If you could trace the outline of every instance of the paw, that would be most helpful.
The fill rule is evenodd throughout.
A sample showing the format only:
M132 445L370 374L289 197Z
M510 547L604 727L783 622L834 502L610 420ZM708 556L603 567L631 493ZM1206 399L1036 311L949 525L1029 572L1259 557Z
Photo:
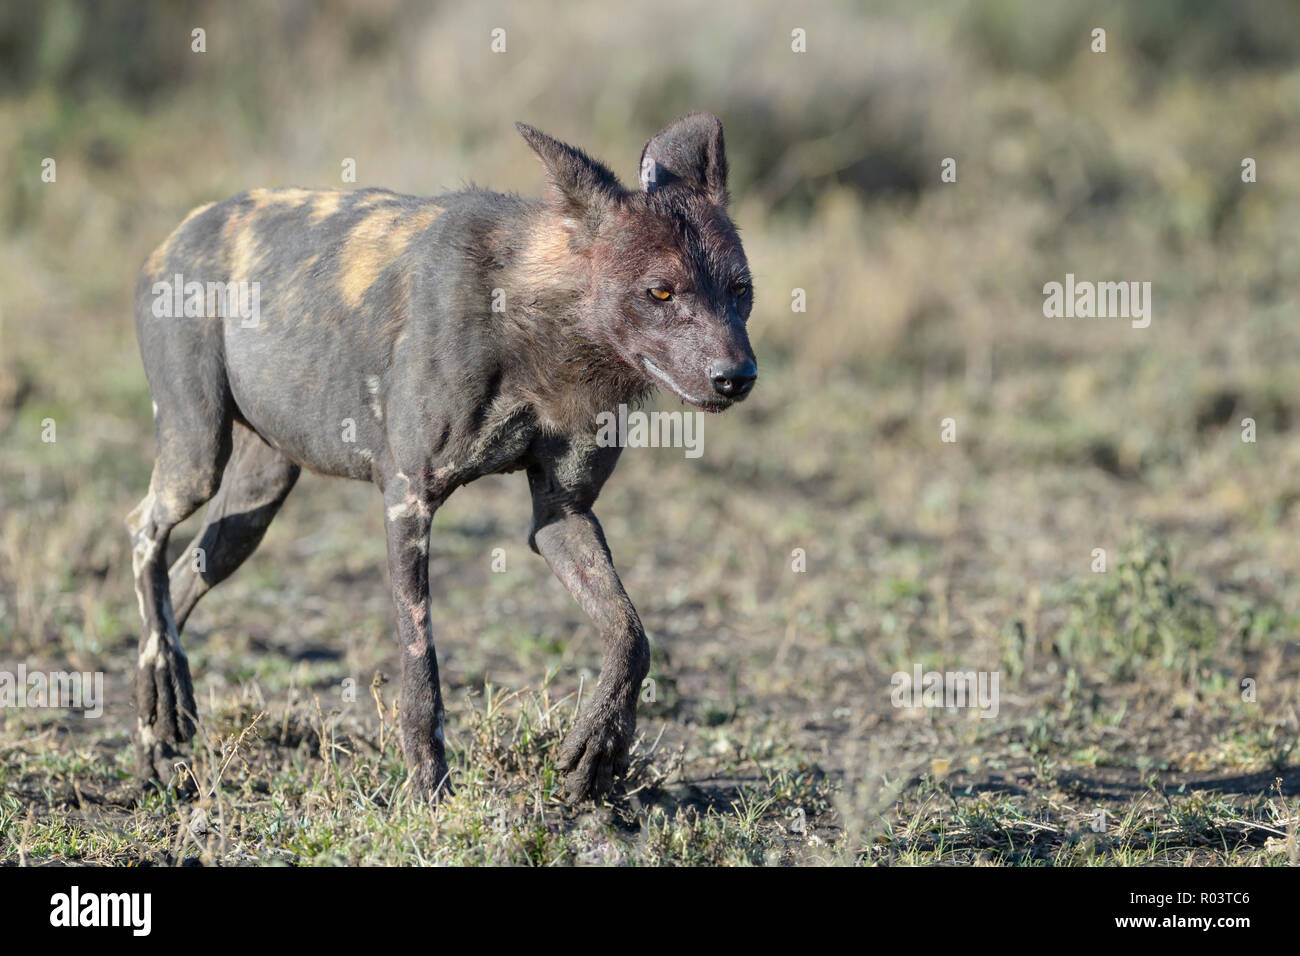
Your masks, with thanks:
M137 731L136 746L136 777L141 789L157 786L165 790L171 790L183 797L197 796L197 783L183 755L169 743L151 739L147 727L140 725Z
M191 676L186 656L178 647L151 639L141 653L136 678L137 714L140 726L148 731L146 743L178 744L190 740L194 736L196 708Z
M451 784L449 771L445 761L423 761L413 766L410 776L412 790L419 797L435 805L455 794Z
M600 799L610 793L616 779L626 774L629 762L629 750L635 727L635 711L618 713L611 719L597 707L580 717L577 724L562 743L557 760L557 767L564 775L565 796L572 802Z

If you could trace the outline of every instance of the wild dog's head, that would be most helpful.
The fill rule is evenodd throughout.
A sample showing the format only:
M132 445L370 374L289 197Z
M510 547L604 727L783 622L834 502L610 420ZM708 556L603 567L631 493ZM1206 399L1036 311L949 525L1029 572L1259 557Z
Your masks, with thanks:
M552 189L547 210L565 234L569 252L584 260L585 287L575 317L583 336L594 342L646 385L665 387L690 404L717 412L746 397L758 377L746 326L753 302L752 278L737 232L727 213L727 166L721 122L711 114L694 113L676 121L647 141L640 158L640 190L626 190L610 170L581 152L521 123L518 129L546 166Z

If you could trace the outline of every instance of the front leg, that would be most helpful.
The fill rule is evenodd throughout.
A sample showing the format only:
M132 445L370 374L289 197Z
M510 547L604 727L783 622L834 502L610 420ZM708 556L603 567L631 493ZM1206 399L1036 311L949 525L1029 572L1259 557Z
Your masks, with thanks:
M604 647L604 658L594 695L561 746L557 766L566 774L565 789L572 800L601 797L611 791L614 779L627 771L629 750L636 728L636 705L640 687L649 670L650 652L642 624L619 579L598 520L590 510L566 513L540 499L536 483L534 487L535 514L532 540L535 547L600 631Z
M426 489L399 471L384 486L387 549L401 663L401 694L400 719L402 743L414 790L422 797L435 800L451 791L444 744L444 712L429 613L428 544L434 504Z

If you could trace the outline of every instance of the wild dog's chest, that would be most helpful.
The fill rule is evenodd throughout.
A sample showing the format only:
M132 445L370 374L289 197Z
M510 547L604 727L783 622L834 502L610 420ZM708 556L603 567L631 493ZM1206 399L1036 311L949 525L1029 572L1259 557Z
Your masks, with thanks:
M435 493L446 494L455 488L485 475L509 473L523 468L530 448L541 430L530 407L523 403L499 403L494 405L475 434L457 450L450 450L431 466L430 484Z

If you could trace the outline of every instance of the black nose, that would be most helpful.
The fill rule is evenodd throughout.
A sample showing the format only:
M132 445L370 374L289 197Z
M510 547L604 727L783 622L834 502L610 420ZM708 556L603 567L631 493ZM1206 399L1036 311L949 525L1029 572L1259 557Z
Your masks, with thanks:
M737 364L718 361L711 364L708 371L715 391L722 396L733 399L738 399L746 395L751 389L757 377L756 363L750 359Z

